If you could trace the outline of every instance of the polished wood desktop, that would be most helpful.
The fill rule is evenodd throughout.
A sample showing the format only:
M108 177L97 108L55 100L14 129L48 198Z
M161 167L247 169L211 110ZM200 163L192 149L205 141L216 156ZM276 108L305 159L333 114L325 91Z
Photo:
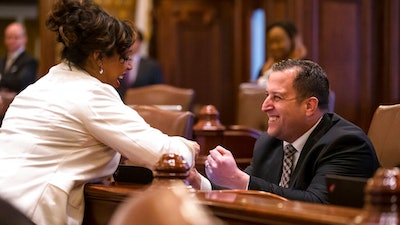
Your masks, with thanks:
M286 201L267 194L269 193L259 194L253 192L243 193L220 191L194 191L193 194L199 201L199 203L210 209L214 215L226 222L226 224L272 224L276 225L283 224L287 225L294 224L299 225L303 224L310 225L348 225L356 216L362 212L361 209L309 203L294 201ZM85 188L85 212L84 225L106 225L119 204L123 202L127 197L139 195L151 185L145 185L122 183L113 183L111 184L88 184Z
M288 200L276 195L264 192L254 191L221 190L205 191L197 191L190 189L191 196L195 197L198 202L210 210L214 216L218 217L226 223L236 225L240 224L303 225L349 225L357 215L361 213L360 209L308 203ZM108 184L88 184L85 188L85 210L84 225L107 225L111 217L119 205L129 197L138 197L150 187L154 187L157 183L154 179L152 183L144 184L123 183L119 182ZM224 143L226 139L226 145L232 148L237 147L238 150L233 152L240 159L248 160L244 163L250 163L252 152L244 152L239 150L251 149L259 133L241 129L231 129L226 127L219 123L219 113L211 104L202 108L199 121L194 127L195 137L196 141L200 144L202 150L209 149L219 143ZM195 165L199 171L202 171L204 159L199 161L199 159L206 156L207 152L200 152L196 161L200 163ZM243 147L243 139L240 139L242 143L230 146L238 140L238 135L249 139ZM164 185L162 188L169 188ZM226 137L232 137L230 140Z

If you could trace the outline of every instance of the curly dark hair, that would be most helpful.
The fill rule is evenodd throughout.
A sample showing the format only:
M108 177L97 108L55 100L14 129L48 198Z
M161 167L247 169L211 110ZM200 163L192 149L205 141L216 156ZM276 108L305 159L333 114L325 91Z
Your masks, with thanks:
M62 43L64 47L61 53L61 58L81 68L83 68L89 55L95 51L100 51L100 57L109 57L116 53L120 55L121 58L125 58L128 50L135 40L135 29L132 23L128 21L122 21L110 15L106 12L97 4L90 0L58 0L54 5L48 16L46 23L47 28L57 34L57 41Z
M293 87L296 91L298 96L298 100L300 101L310 97L316 97L319 102L318 107L323 110L328 109L329 97L329 81L325 72L318 64L309 60L303 60L287 59L273 65L272 70L275 71L282 71L294 68L298 71L297 75L293 82Z

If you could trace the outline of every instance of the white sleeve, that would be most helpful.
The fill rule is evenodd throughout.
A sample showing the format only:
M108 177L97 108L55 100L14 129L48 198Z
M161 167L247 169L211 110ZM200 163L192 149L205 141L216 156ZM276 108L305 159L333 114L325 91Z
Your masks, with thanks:
M195 142L179 137L171 137L152 127L144 121L144 119L134 110L122 102L115 90L109 90L113 87L108 88L103 88L101 93L94 93L88 104L82 104L82 113L81 118L83 118L85 126L94 137L102 143L119 152L126 157L137 166L144 166L153 170L154 166L164 153L174 153L182 155L192 167L196 148Z
M201 178L201 183L200 190L212 190L212 188L211 184L209 180L199 173Z

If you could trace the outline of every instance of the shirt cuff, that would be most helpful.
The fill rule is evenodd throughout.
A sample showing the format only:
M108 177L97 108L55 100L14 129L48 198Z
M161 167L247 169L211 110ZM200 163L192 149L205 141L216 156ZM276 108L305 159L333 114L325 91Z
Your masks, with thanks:
M212 188L211 184L209 180L199 173L201 180L200 190L204 190L208 191L212 190Z

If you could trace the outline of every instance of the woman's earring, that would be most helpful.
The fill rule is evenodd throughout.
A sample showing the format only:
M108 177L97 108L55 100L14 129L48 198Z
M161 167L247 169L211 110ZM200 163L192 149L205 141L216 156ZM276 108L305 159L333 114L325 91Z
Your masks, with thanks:
M100 67L99 70L99 74L102 75L104 71L102 67Z

